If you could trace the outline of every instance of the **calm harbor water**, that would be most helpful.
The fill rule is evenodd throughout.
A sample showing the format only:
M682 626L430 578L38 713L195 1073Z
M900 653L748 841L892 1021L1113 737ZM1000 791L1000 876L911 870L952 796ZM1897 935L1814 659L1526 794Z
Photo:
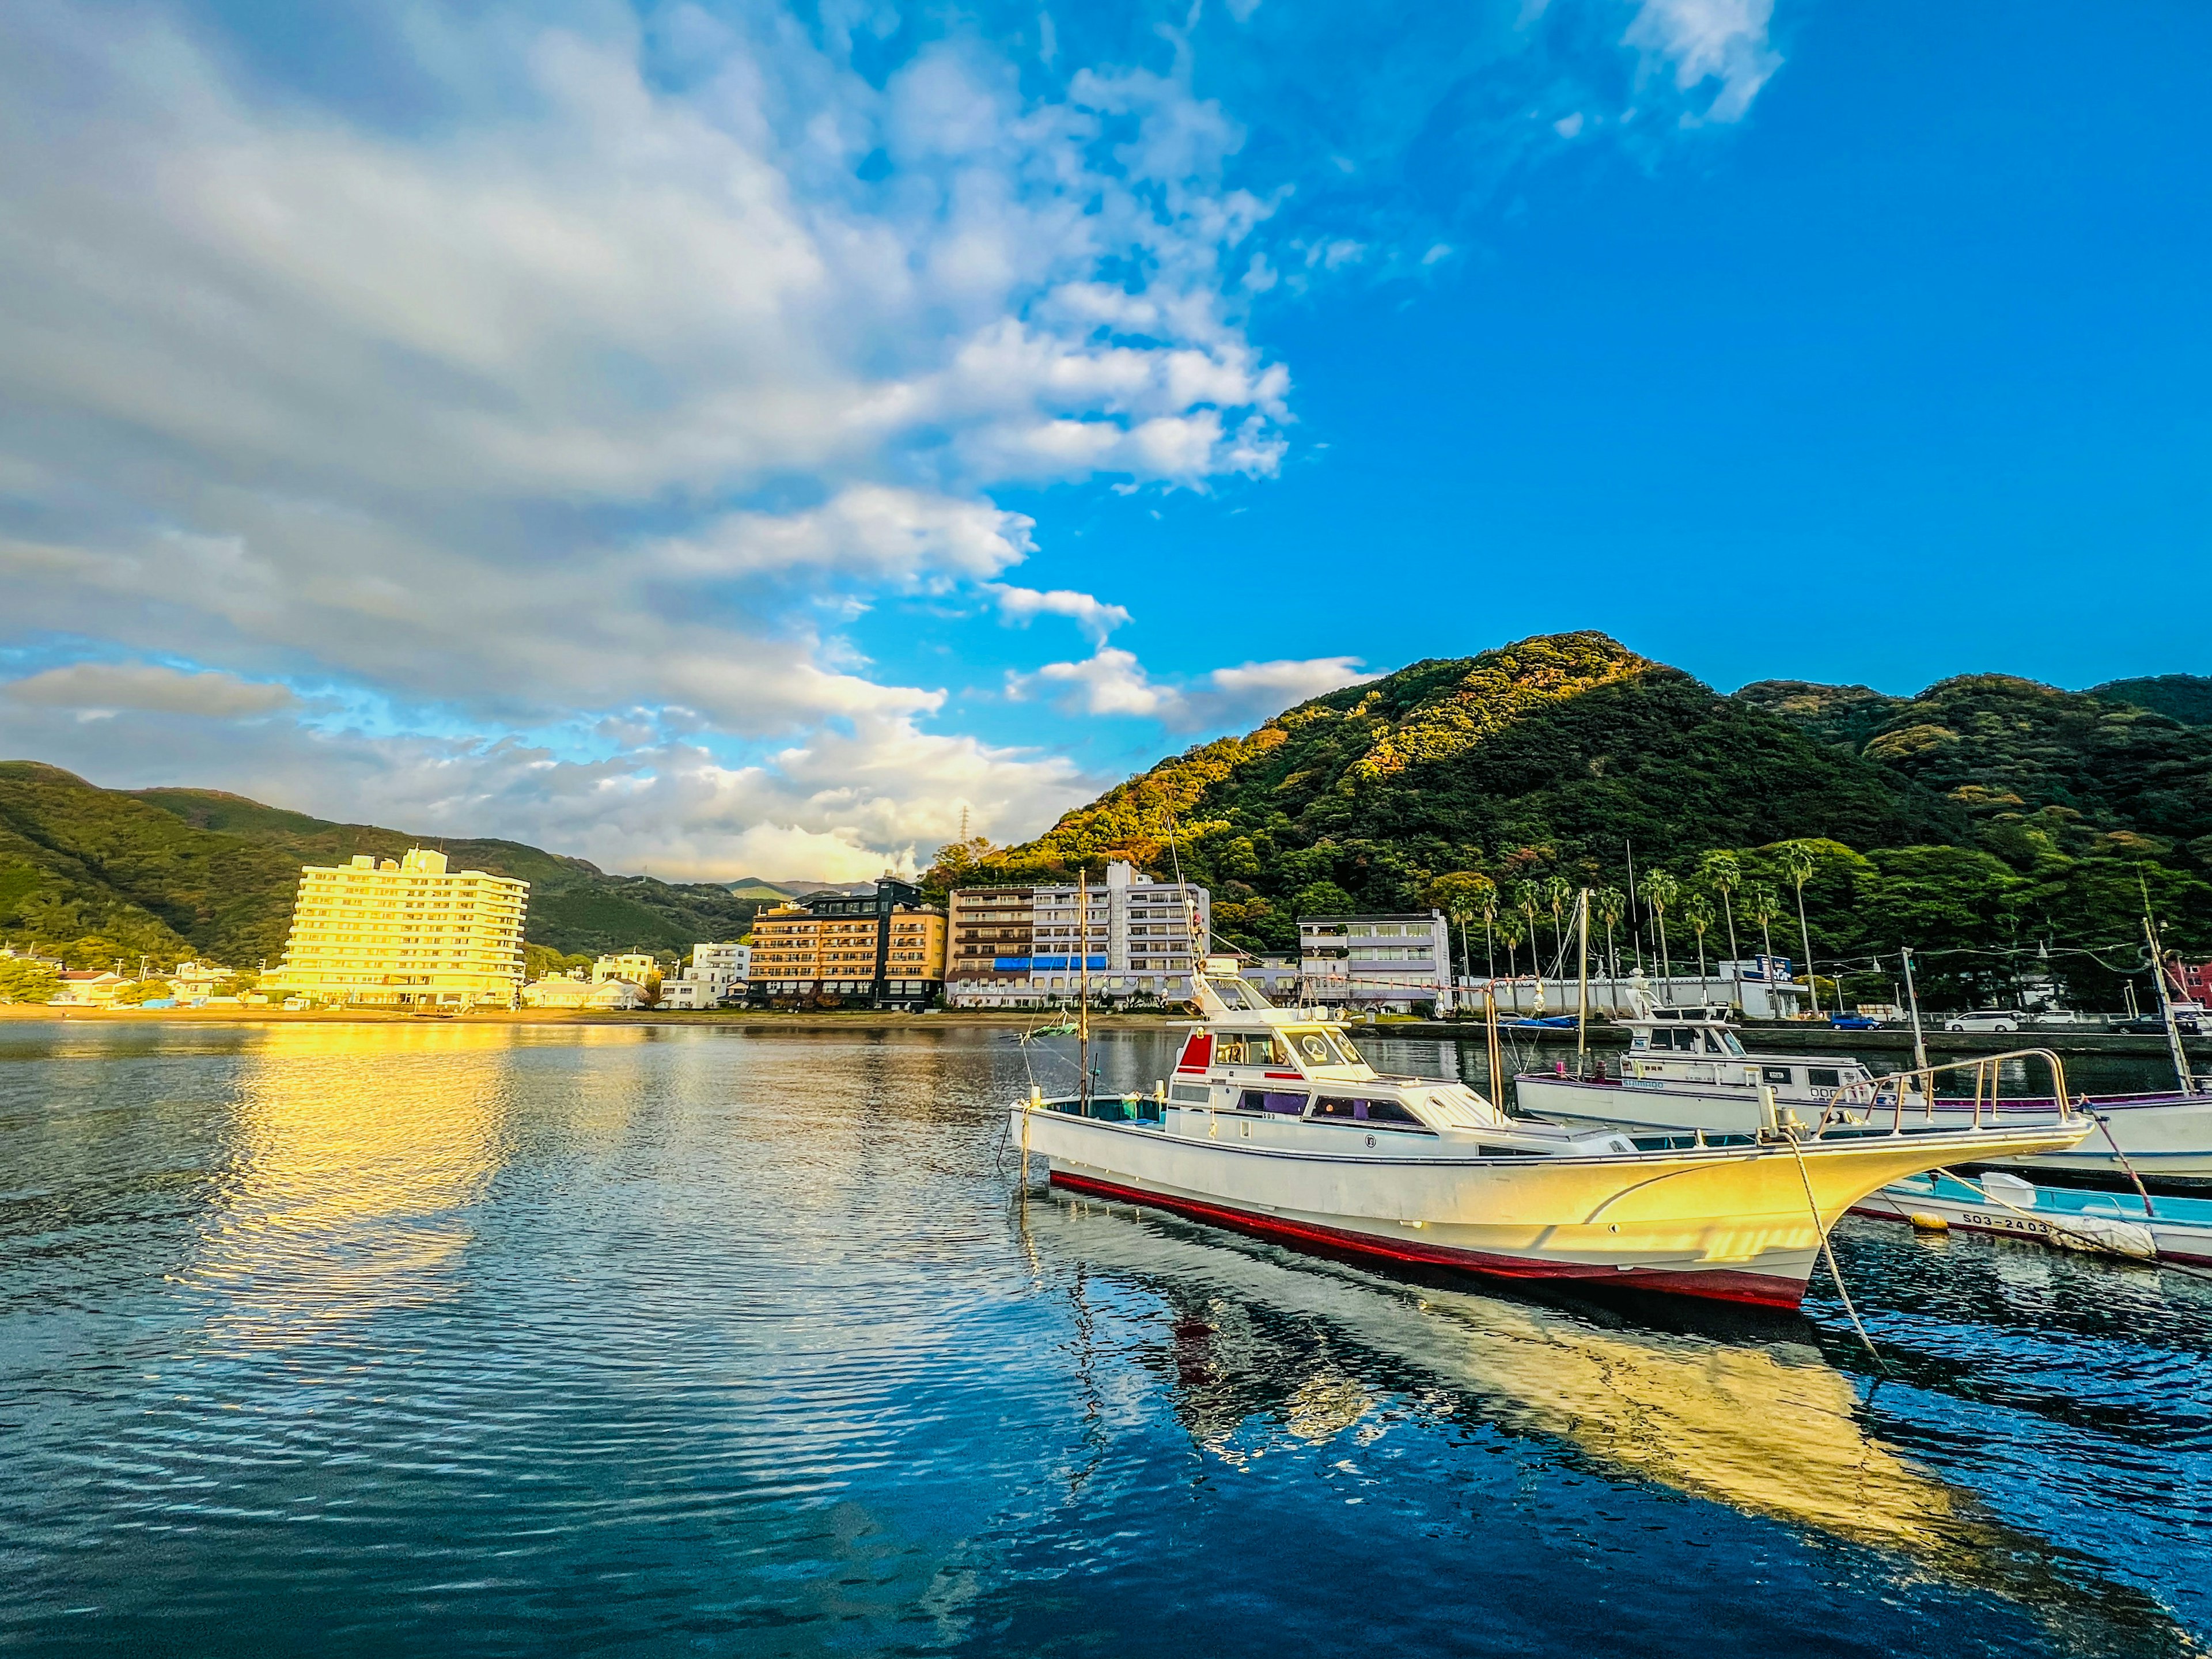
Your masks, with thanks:
M27 1652L1255 1654L1383 1650L1492 1654L2184 1654L2212 1645L2212 1283L2157 1270L1847 1222L1837 1241L1847 1280L1894 1375L1878 1386L1832 1294L1816 1287L1803 1318L1728 1317L1547 1303L1370 1271L1121 1208L1020 1190L1000 1145L1006 1101L1068 1070L985 1030L819 1036L672 1028L106 1027L0 1024L0 1647ZM1170 1039L1143 1032L1101 1041L1109 1084L1150 1086ZM1382 1042L1377 1063L1480 1079L1479 1048ZM2083 1086L2154 1085L2117 1068Z

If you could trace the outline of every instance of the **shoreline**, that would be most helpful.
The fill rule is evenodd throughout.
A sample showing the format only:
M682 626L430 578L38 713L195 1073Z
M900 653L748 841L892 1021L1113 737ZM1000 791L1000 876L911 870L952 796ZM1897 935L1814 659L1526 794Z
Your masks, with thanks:
M896 1031L953 1028L1022 1030L1038 1024L1038 1014L1012 1011L957 1010L921 1013L871 1010L801 1012L739 1009L690 1011L475 1010L465 1015L431 1015L377 1008L305 1011L255 1008L193 1009L57 1008L44 1005L0 1005L0 1022L42 1020L124 1025L161 1023L191 1025L339 1025L659 1026L794 1031ZM1954 1054L1995 1054L2042 1047L2061 1054L2166 1055L2165 1037L2148 1034L2056 1030L2010 1033L1947 1033L1931 1021L1924 1034L1929 1048ZM1750 1024L1740 1027L1749 1048L1792 1051L1911 1051L1909 1030L1839 1030L1823 1025ZM1355 1036L1484 1042L1483 1022L1396 1019L1347 1026ZM1094 1031L1173 1030L1193 1022L1191 1014L1097 1012L1090 1018ZM1577 1036L1573 1029L1500 1027L1500 1038L1518 1046L1573 1048ZM1589 1032L1589 1047L1625 1048L1627 1034L1618 1027L1594 1023ZM2188 1053L2212 1061L2212 1036L2184 1040Z

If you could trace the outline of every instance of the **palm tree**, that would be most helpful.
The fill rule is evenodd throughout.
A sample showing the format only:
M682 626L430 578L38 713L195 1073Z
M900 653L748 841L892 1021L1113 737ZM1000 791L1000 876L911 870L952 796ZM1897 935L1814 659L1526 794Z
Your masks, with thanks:
M1525 934L1530 945L1532 957L1532 969L1541 979L1540 958L1536 939L1536 920L1542 905L1541 891L1535 883L1524 881L1516 884L1512 896L1513 908L1521 915L1525 925Z
M1542 886L1543 896L1551 912L1554 924L1556 960L1564 962L1564 912L1569 902L1575 896L1576 888L1562 876L1555 873L1547 878Z
M1495 884L1488 876L1472 872L1457 872L1437 878L1429 887L1429 896L1460 929L1463 971L1472 977L1471 954L1468 950L1467 923L1474 915L1482 914L1486 919L1494 913L1497 894Z
M1509 978L1517 978L1517 949L1524 935L1524 924L1517 915L1509 912L1497 923L1497 931L1507 945L1509 952Z
M1706 854L1701 860L1699 868L1703 879L1720 895L1728 933L1731 961L1740 959L1733 920L1732 893L1743 882L1740 860L1732 851L1715 850Z
M1815 1016L1821 1012L1821 1006L1814 975L1802 895L1805 883L1817 867L1814 851L1808 843L1800 841L1785 843L1782 854L1784 866L1793 880L1803 951L1806 981Z
M1613 1005L1618 1005L1618 961L1614 948L1615 930L1626 914L1626 896L1619 889L1609 885L1596 890L1589 896L1592 910L1605 927L1608 986Z
M1783 913L1780 902L1772 888L1763 884L1754 884L1747 888L1747 915L1760 927L1766 963L1771 964L1773 956L1771 938L1771 923ZM1765 971L1771 972L1771 965Z
M1679 897L1680 890L1679 882L1664 868L1650 871L1644 882L1644 896L1653 915L1661 951L1662 982L1668 983L1668 995L1671 997L1671 961L1668 954L1664 922L1667 907Z
M1705 959L1704 939L1716 916L1711 900L1702 894L1696 894L1687 900L1682 907L1682 915L1696 933L1698 949L1701 1000L1707 996Z

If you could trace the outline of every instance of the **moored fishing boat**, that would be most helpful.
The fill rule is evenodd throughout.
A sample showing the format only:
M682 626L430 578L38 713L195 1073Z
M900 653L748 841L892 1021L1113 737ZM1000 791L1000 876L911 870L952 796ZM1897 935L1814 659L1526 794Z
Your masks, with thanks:
M1188 1035L1173 1076L1150 1097L1031 1098L1012 1109L1024 1151L1045 1156L1052 1183L1291 1241L1506 1278L1585 1280L1779 1307L1796 1306L1830 1225L1870 1192L1906 1176L1953 1163L2069 1148L2091 1129L2088 1120L2062 1112L2046 1124L1924 1127L1907 1121L1802 1124L1776 1112L1743 1134L1587 1131L1514 1118L1462 1084L1376 1073L1336 1026L1306 1012L1275 1008L1224 958L1209 958L1192 980L1203 1018Z
M2041 1187L2004 1171L1984 1171L1976 1179L1948 1171L1933 1171L1893 1183L1852 1206L1852 1213L1873 1218L1968 1231L2142 1260L2212 1264L2212 1200Z
M1977 1156L1975 1163L2090 1176L2112 1188L2131 1188L2137 1176L2154 1182L2212 1182L2212 1095L2179 1091L2089 1097L2063 1105L2054 1096L2000 1097L1996 1087L2014 1055L1988 1056L1950 1067L1924 1067L1881 1079L1850 1056L1747 1053L1724 1006L1650 1007L1642 1017L1619 1020L1632 1036L1617 1076L1531 1073L1516 1079L1516 1103L1521 1109L1563 1124L1747 1133L1759 1125L1761 1090L1771 1090L1778 1105L1811 1121L1826 1113L1880 1119L1899 1106L1923 1127L1958 1127L1995 1118L2006 1124L2057 1126L2087 1108L2092 1133L2070 1147L2029 1155L2013 1151ZM1939 1095L1935 1076L1944 1072L1962 1074L1957 1095Z

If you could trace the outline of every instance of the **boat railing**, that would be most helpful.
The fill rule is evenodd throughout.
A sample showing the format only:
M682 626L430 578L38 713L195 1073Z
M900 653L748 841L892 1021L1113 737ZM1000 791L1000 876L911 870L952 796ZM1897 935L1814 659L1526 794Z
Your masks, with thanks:
M2002 1067L2011 1062L2040 1061L2049 1073L2051 1091L2047 1097L2014 1097L2015 1106L2055 1102L2058 1121L2063 1125L2079 1115L2080 1109L2068 1092L2063 1061L2055 1051L2039 1047L1933 1065L1854 1081L1838 1088L1825 1106L1817 1134L1854 1106L1863 1107L1870 1117L1885 1103L1892 1109L1892 1133L1903 1133L1907 1102L1917 1096L1927 1122L1933 1124L1938 1103L1936 1080L1940 1074L1971 1073L1972 1092L1950 1097L1945 1103L1952 1109L1971 1105L1973 1129L2002 1127Z

